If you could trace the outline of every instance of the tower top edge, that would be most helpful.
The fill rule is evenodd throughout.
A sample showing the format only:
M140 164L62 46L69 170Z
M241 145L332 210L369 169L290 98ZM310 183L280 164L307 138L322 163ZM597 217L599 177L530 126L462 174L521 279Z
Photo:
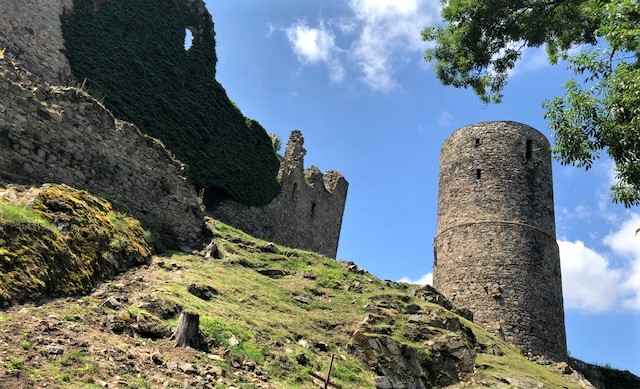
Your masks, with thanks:
M493 131L506 131L518 132L524 134L534 134L548 142L550 141L548 139L543 133L531 126L520 122L505 120L501 120L499 121L487 121L479 122L463 126L452 132L445 140L442 145L442 147L449 143L451 139L458 137L466 133L490 132Z

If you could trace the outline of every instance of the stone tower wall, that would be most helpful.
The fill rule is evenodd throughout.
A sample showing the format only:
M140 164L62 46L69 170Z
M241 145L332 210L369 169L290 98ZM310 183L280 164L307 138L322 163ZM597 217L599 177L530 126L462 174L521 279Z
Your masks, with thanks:
M348 183L341 174L332 170L322 174L315 166L304 170L304 156L306 152L303 147L304 139L300 131L293 131L287 145L284 159L281 164L282 188L281 192L269 205L262 207L250 207L230 201L224 202L210 211L212 216L257 237L287 246L313 251L334 258L336 257L348 187Z
M567 358L559 253L555 233L550 146L545 136L529 126L513 122L485 122L461 128L448 137L441 149L437 236L434 242L434 286L457 306L470 308L474 313L474 320L495 334L516 345L524 352L563 360Z

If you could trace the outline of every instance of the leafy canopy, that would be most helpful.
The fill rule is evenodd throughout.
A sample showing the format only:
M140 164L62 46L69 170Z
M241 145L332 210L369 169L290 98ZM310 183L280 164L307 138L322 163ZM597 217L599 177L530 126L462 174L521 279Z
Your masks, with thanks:
M640 203L640 6L636 0L451 0L444 3L442 15L446 23L443 27L426 28L423 32L423 40L435 42L435 47L426 51L425 60L436 62L435 69L438 77L444 85L473 89L483 102L500 103L509 72L520 58L525 48L545 46L551 64L556 64L559 59L566 60L575 77L565 83L565 95L543 102L556 142L554 153L561 162L589 169L602 151L606 151L615 164L617 183L611 188L613 200L629 207Z

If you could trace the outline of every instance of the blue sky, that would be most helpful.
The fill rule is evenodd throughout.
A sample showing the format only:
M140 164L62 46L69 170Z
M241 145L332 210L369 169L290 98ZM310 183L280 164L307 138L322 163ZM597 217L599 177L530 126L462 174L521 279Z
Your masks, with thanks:
M561 87L570 74L561 66L547 66L543 49L529 49L511 74L502 105L484 105L469 91L440 86L432 67L421 58L427 45L420 40L420 29L440 22L438 0L271 0L207 1L217 32L218 78L231 98L247 116L259 121L268 131L278 134L286 144L290 130L299 129L305 135L306 166L315 165L322 170L337 170L344 174L350 185L337 258L353 261L382 279L427 282L432 269L432 243L436 228L439 148L444 140L455 129L475 122L491 120L514 120L533 126L551 138L540 102L563 93ZM634 238L635 229L640 227L640 208L628 209L611 203L608 188L616 178L611 162L601 159L589 172L553 163L557 234L562 263L568 345L572 357L629 370L640 376L640 237Z

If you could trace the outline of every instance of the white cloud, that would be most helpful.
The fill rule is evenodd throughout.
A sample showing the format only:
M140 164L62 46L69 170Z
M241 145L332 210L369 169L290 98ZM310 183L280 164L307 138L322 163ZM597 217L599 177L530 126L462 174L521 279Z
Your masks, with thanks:
M428 273L416 280L412 280L408 277L406 276L401 278L398 282L403 282L412 284L427 285L433 285L433 273Z
M363 81L374 90L387 91L394 89L398 86L394 76L397 65L412 55L420 57L428 45L421 40L421 32L426 26L434 24L439 17L440 8L438 2L422 0L351 0L349 5L360 27L358 35L352 45L350 52L350 58L360 70Z
M422 55L427 45L421 38L421 30L429 25L433 25L439 19L440 3L433 0L348 0L349 16L326 21L320 20L318 27L310 27L304 22L298 22L283 30L296 54L303 64L323 62L329 66L333 81L339 81L344 78L347 64L358 74L358 78L372 89L378 91L388 91L399 87L396 77L397 68L412 59L422 62ZM337 46L335 30L341 34L342 47Z
M380 19L384 19L391 15L397 15L406 16L414 14L418 11L421 1L419 0L351 0L350 5L355 12L357 17L363 19L367 19L374 22Z
M294 51L300 60L304 63L322 63L326 64L329 70L331 80L335 82L341 81L344 77L345 71L338 58L339 49L335 43L335 35L321 23L318 28L311 28L304 22L299 22L292 25L284 30L288 39L291 44Z
M560 240L558 243L560 251L564 302L565 308L583 310L593 312L603 312L613 308L620 293L619 287L621 278L620 271L611 269L609 262L604 256L585 246L581 240L573 242Z
M628 265L627 276L621 286L626 293L623 302L623 307L640 310L640 235L636 236L636 230L640 228L640 214L630 213L628 219L621 226L619 230L606 236L603 241L613 252L621 256L627 261Z
M625 309L640 310L640 236L636 236L636 231L640 226L640 214L629 213L627 220L622 223L616 231L609 234L603 239L603 243L611 250L608 256L589 248L580 240L574 242L563 240L558 241L561 260L565 308L582 310L592 312L602 312L621 307Z
M523 52L520 60L514 69L514 74L518 72L529 71L534 71L546 67L551 66L548 61L548 55L544 46L543 47L527 48L523 49Z

